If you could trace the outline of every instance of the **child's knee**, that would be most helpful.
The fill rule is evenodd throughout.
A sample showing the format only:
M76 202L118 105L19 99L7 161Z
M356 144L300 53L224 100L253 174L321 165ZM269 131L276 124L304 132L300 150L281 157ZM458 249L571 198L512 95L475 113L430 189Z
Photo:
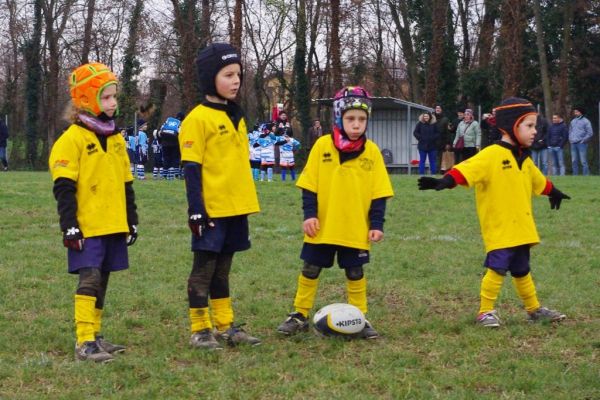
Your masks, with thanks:
M322 268L318 266L305 262L302 270L302 274L305 278L312 279L317 279L319 276Z
M79 270L79 283L77 288L76 293L80 295L85 295L93 297L97 297L97 296L101 289L102 281L101 272L99 268L83 268Z

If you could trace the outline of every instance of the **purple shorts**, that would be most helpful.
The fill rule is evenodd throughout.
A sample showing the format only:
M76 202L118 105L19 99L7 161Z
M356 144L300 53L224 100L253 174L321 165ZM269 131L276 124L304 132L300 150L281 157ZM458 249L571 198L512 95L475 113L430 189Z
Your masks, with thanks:
M513 277L521 277L527 275L530 270L529 259L530 261L530 245L523 245L515 247L495 250L488 252L483 266L492 269L502 275L506 275L509 270Z
M215 226L206 228L201 237L192 236L191 246L193 251L209 251L219 253L232 253L249 249L251 245L249 237L248 215L240 215L238 216L211 219Z
M99 268L104 271L112 272L127 269L128 267L128 256L126 240L126 235L122 233L88 238L84 241L83 251L79 251L68 249L68 273L77 274L80 268Z
M337 260L339 268L351 268L361 266L369 262L369 251L337 245L304 243L301 253L300 258L309 264L324 268L329 268L333 266L334 258L337 252Z

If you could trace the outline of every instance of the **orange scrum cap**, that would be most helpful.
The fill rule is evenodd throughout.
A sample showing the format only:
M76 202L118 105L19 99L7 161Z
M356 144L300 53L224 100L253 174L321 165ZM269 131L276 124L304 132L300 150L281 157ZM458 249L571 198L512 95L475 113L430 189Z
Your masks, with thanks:
M117 78L107 66L101 63L94 62L78 66L72 73L69 80L71 97L73 102L76 107L89 113L95 116L99 116L103 111L100 100L101 93L107 86L118 83Z

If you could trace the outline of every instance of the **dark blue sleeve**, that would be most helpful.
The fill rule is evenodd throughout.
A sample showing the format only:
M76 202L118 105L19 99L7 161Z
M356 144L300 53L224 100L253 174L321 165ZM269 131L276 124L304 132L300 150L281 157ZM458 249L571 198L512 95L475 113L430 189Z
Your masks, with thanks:
M302 192L302 199L304 215L304 220L311 218L317 218L317 213L318 207L317 194L309 190L303 189Z
M186 187L186 192L188 204L188 215L200 214L206 217L206 212L203 200L202 185L202 165L197 163L188 161L184 163L184 175Z
M372 200L369 212L370 230L379 230L383 232L383 227L385 220L384 216L386 208L386 198L380 198Z

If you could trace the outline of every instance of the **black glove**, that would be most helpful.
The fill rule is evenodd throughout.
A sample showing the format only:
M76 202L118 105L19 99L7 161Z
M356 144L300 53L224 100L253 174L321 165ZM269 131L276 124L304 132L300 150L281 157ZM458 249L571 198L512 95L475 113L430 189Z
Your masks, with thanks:
M83 251L84 240L85 240L79 228L75 226L67 229L63 232L63 245L68 248L77 251Z
M555 209L559 211L561 203L563 199L571 199L571 197L563 193L555 187L553 187L551 191L548 195L551 208L551 209Z
M453 188L456 184L455 180L449 175L445 175L439 179L431 177L420 177L418 180L418 186L419 190L429 190L434 189L437 191L449 188Z
M191 214L188 219L188 224L191 231L196 237L202 237L203 231L210 227L215 226L206 215L200 214Z
M131 246L132 245L136 242L138 235L137 229L137 225L134 224L129 226L129 232L126 238L126 242L127 246Z

